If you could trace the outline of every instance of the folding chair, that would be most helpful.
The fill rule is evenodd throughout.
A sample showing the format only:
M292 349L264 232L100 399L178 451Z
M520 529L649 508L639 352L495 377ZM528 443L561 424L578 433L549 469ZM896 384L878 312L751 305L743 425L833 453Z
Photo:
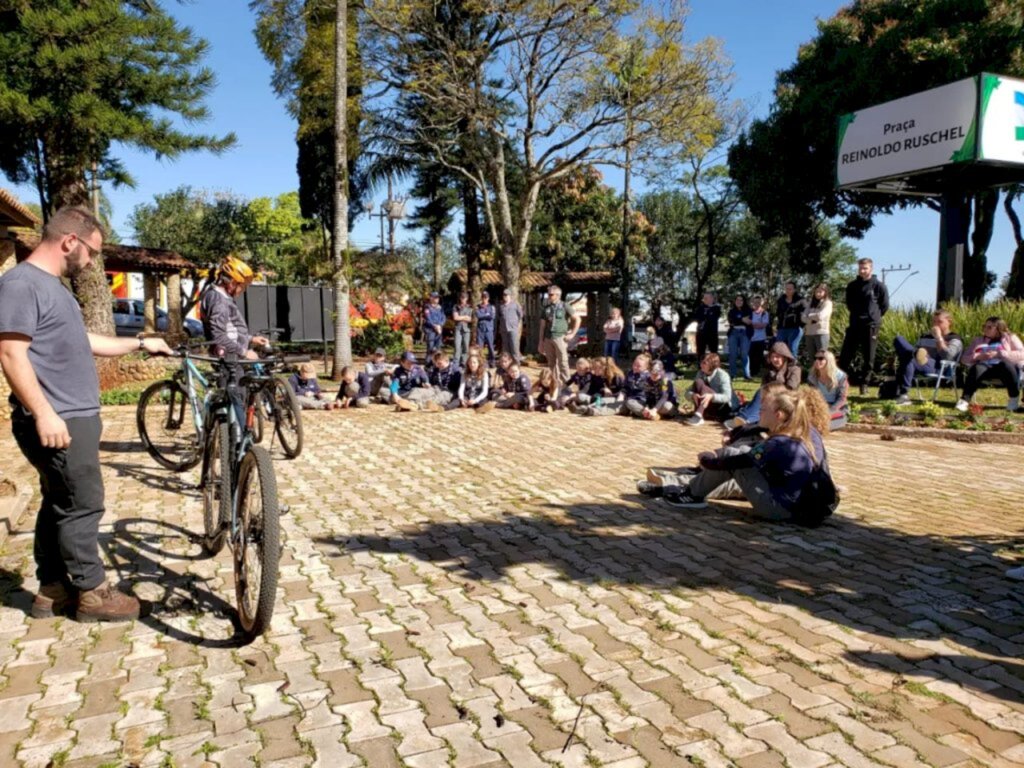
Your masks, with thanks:
M917 390L918 399L923 400L920 380L924 379L930 382L934 381L933 402L937 401L940 385L948 382L952 387L955 401L959 398L959 390L957 382L957 372L958 362L954 360L938 360L938 370L934 373L916 372L914 378L914 384Z

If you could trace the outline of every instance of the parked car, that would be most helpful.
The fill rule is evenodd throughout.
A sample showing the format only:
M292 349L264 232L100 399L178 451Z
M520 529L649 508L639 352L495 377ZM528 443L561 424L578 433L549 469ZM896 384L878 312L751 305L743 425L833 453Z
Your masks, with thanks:
M574 338L568 343L567 348L569 352L574 352L578 346L588 344L588 332L586 327L581 327L577 332Z
M136 336L144 330L144 302L140 300L124 299L113 299L113 311L116 335L121 336ZM192 318L185 318L184 323L185 330L189 337L201 336L203 332L202 323ZM157 307L157 331L166 332L168 324L167 312Z

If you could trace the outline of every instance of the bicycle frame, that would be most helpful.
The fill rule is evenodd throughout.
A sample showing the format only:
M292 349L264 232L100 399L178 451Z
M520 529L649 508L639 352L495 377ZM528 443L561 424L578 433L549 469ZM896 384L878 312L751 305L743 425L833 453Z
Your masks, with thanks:
M207 380L200 371L193 360L191 360L186 352L183 356L182 365L179 371L175 373L174 377L183 388L189 400L193 420L199 440L200 447L205 439L205 415L212 394ZM204 393L202 405L200 405L197 391L195 385L197 381L202 386Z

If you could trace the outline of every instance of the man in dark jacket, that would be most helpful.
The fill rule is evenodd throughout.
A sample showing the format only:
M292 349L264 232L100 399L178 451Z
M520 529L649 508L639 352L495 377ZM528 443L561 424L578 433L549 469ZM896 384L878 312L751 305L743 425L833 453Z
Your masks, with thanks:
M846 303L849 313L849 325L845 335L838 363L840 370L852 373L851 365L857 352L861 352L863 365L860 381L860 394L866 394L868 383L872 375L877 347L877 340L882 318L890 308L887 287L872 275L873 263L868 257L858 260L858 277L849 283L846 289Z
M696 334L697 358L702 359L707 352L718 352L718 340L719 320L721 316L721 307L715 300L714 293L707 292L703 295L702 302L696 309L694 313L694 319L697 325Z

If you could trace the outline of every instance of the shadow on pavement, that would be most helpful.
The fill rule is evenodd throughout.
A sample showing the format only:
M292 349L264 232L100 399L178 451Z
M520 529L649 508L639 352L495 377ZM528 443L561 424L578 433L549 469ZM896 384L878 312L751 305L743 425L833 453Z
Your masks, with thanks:
M120 587L127 589L148 584L159 588L155 597L152 588L143 591L153 604L151 614L140 619L141 623L176 640L198 646L212 648L237 648L252 642L239 630L236 608L211 590L207 580L174 565L209 559L201 545L199 536L178 525L162 521L142 518L124 518L114 523L113 533L100 535L100 545L121 580ZM230 623L232 634L227 637L210 637L202 633L206 622L212 631L223 630L225 622ZM170 622L184 616L188 621ZM173 543L182 543L182 547L172 548Z
M314 540L326 555L341 556L360 550L401 553L476 580L496 580L513 567L535 563L553 567L568 580L633 584L662 590L714 588L762 601L789 604L830 622L885 637L909 640L945 638L994 656L1011 657L1019 647L1024 626L1024 589L1003 577L1006 564L995 553L1021 542L1021 537L912 535L838 515L818 529L744 519L741 505L719 501L700 511L675 510L659 500L630 494L620 503L548 504L546 512L528 516L506 513L503 517L477 522L440 521L408 527L396 536L361 535L344 541L325 536ZM1015 663L1003 669L1024 686L1024 669Z
M195 483L189 482L190 475L183 473L174 473L162 468L149 469L132 464L120 462L104 461L103 465L115 470L119 477L125 477L130 478L150 488L163 492L199 498L200 494L198 488Z

